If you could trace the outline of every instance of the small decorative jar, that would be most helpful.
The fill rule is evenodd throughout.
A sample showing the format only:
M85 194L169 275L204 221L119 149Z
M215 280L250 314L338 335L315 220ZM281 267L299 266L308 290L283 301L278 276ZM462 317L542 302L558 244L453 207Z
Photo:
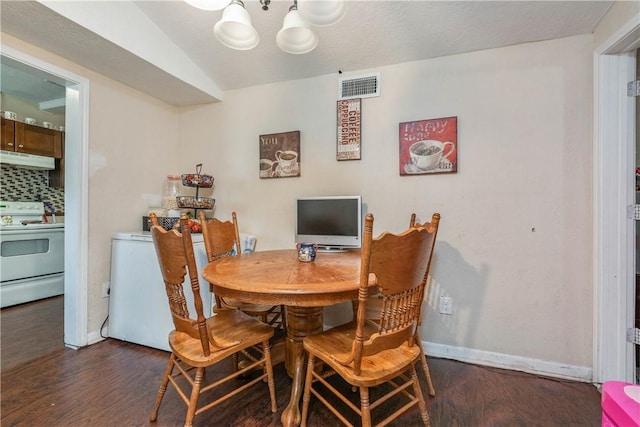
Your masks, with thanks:
M312 243L299 243L295 246L297 247L299 261L306 262L310 262L314 261L316 257L317 245Z

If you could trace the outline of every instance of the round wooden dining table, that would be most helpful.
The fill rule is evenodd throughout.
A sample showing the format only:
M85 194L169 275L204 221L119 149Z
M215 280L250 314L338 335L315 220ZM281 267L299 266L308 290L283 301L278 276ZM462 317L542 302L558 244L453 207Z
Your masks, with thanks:
M323 328L323 307L350 300L356 300L358 296L360 265L360 251L352 251L337 253L318 253L314 262L302 262L297 259L297 250L272 250L244 254L220 259L210 263L202 270L202 275L210 284L212 292L221 297L232 298L256 304L285 305L287 314L287 329L285 341L285 365L288 373L292 378L292 387L290 400L281 417L283 426L296 426L300 424L299 400L303 389L305 358L302 341L305 336L322 332Z

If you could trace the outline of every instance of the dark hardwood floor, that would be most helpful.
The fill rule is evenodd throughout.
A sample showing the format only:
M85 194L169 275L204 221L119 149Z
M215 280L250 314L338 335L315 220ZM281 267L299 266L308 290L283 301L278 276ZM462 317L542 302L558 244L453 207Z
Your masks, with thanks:
M0 338L1 342L0 363L2 372L49 354L56 350L64 349L63 336L63 316L64 296L60 296L21 305L5 308L0 311Z
M156 423L149 423L148 417L154 402L160 379L169 353L111 339L76 351L62 346L62 298L58 297L17 307L4 309L0 312L2 369L1 376L1 426L16 426L181 426L184 420L185 407L172 388L167 392ZM601 426L600 393L590 384L545 378L518 372L478 366L444 359L429 358L429 362L437 392L436 398L428 398L429 412L433 426ZM281 413L289 399L290 381L281 363L275 367L278 413L272 414L269 409L267 388L259 385L221 405L196 417L195 426L278 426ZM312 396L309 420L309 426L334 426L340 423ZM397 426L420 425L419 413L414 409L391 425ZM427 384L418 369L424 391ZM229 363L217 369L230 369ZM207 376L215 377L215 370Z

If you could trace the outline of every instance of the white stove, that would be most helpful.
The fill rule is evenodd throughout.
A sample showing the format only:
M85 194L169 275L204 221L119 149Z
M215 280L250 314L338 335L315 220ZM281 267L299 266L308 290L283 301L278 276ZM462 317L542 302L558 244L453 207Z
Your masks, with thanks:
M48 222L42 202L16 202L0 201L0 308L10 306L62 294L64 290L64 223Z
M47 229L52 228L64 228L64 223L55 223L55 215L50 219L46 218L43 202L26 202L0 201L0 230L15 230L22 229L43 228Z

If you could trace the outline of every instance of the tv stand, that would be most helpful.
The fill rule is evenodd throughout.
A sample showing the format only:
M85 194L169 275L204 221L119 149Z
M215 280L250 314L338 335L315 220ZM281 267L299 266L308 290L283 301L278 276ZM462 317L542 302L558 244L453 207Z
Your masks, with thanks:
M338 246L328 246L318 245L317 250L318 252L327 253L339 253L348 252L350 248Z

